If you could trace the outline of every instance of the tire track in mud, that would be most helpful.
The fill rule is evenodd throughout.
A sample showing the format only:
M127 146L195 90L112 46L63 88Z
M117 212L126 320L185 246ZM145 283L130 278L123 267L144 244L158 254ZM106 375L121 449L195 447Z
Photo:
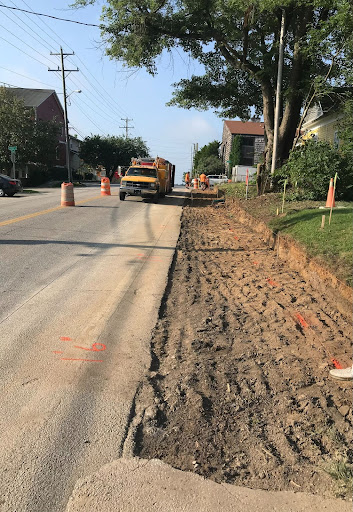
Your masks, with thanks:
M273 490L292 489L329 495L335 490L334 482L323 468L335 460L352 459L352 436L351 405L351 385L335 383L328 378L331 353L345 366L351 362L349 321L336 310L334 297L324 296L278 258L258 236L227 216L227 211L210 208L188 207L184 210L171 287L160 319L153 334L151 348L153 365L138 402L141 420L136 437L136 454L145 458L159 458L179 469L193 471L215 481Z

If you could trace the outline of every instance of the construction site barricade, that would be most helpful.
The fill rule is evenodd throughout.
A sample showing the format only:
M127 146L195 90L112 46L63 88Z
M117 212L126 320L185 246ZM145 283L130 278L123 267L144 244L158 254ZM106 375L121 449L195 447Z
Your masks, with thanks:
M74 188L72 183L67 183L63 182L61 186L61 206L67 207L68 206L75 206L74 195Z
M198 178L194 178L193 181L193 187L194 189L198 189L199 187L199 182Z
M111 194L110 186L110 182L109 178L105 177L104 176L101 180L101 196L110 196Z

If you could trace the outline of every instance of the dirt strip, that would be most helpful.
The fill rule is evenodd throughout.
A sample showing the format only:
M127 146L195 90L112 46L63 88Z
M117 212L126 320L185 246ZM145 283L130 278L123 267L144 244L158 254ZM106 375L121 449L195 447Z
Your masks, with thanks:
M352 391L350 383L338 383L327 376L335 358L344 368L352 362L350 321L335 308L335 297L322 294L291 269L254 233L231 217L226 208L200 207L184 207L182 228L170 281L151 344L152 360L151 370L136 403L136 419L135 454L145 458L158 458L179 469L191 471L217 481L270 490L292 490L305 491L325 496L346 495L350 492L349 464L352 460ZM338 483L327 471L340 477Z

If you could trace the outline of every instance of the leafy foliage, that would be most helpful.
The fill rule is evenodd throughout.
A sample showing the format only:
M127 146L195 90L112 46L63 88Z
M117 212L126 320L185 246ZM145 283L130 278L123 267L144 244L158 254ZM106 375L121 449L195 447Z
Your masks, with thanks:
M149 151L143 140L139 137L135 138L128 138L111 136L105 137L97 135L85 138L81 144L80 151L80 157L88 164L95 168L100 165L106 168L107 177L112 178L118 166L128 166L134 156L145 157L149 156Z
M204 67L204 76L193 76L178 83L171 103L186 108L208 109L213 106L221 116L246 118L250 117L250 107L263 114L267 139L266 164L269 165L272 149L274 125L274 106L277 72L279 39L282 11L285 15L286 29L282 91L283 105L281 116L278 153L280 162L287 157L291 148L303 103L314 81L321 83L335 80L338 86L345 80L345 71L351 64L348 55L352 46L353 20L353 9L351 0L304 0L297 2L290 0L230 0L224 1L216 0L201 2L197 0L165 0L161 2L154 0L108 0L103 9L103 37L107 45L108 55L125 63L131 67L145 68L151 74L157 74L157 58L165 51L170 52L175 48L180 48ZM92 4L95 0L76 0L76 7Z
M277 174L277 178L284 179L284 177L288 177L292 186L297 186L300 197L304 199L322 200L326 198L330 178L334 177L335 173L338 172L338 178L336 192L336 198L353 200L353 176L352 167L347 166L345 158L334 148L329 144L325 142L318 142L311 140L292 151L287 162Z
M12 166L8 146L17 146L16 157L17 164L23 165L31 162L48 166L52 165L55 161L58 138L59 125L54 121L35 121L33 109L26 108L23 101L19 99L8 89L0 86L0 163L2 167L8 170Z
M241 153L242 137L241 135L237 135L233 138L232 143L232 145L229 159L230 161L230 166L233 167L240 164L241 158Z
M199 174L203 172L208 175L209 174L223 174L225 170L224 165L221 159L219 158L218 151L220 143L215 140L204 146L195 154L194 159L194 166L195 172Z
M197 171L198 173L205 172L203 173L207 175L214 174L224 174L225 171L223 162L222 161L218 156L211 155L203 159L200 163L200 165Z

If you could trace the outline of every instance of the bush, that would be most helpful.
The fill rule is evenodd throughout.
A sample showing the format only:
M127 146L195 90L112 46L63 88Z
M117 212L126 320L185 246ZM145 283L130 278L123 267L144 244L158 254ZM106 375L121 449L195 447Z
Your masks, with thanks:
M26 180L26 186L37 186L41 185L47 181L48 179L48 173L47 168L34 165L29 165L28 168L28 176Z
M67 180L68 174L67 169L65 168L54 167L49 170L49 176L51 180L56 181L63 181Z
M286 164L276 172L276 180L279 185L282 181L287 176L291 185L299 188L298 193L303 199L322 200L326 198L330 179L338 172L338 176L336 192L336 198L341 199L352 200L353 190L353 167L350 161L329 144L325 142L310 141L292 151Z

